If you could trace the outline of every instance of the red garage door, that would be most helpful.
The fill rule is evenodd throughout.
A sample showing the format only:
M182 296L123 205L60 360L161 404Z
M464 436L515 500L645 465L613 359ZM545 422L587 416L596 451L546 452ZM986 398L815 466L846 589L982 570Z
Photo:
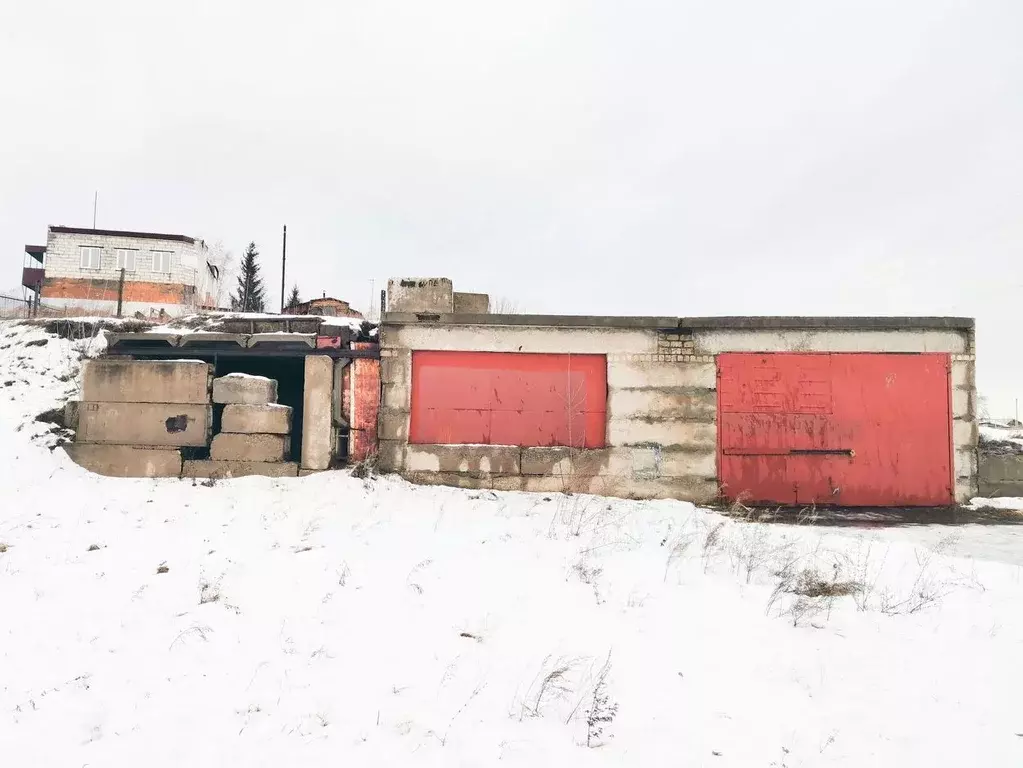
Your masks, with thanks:
M724 496L759 503L802 505L813 503L855 506L935 506L953 503L950 428L949 356L944 354L719 354L719 474Z
M534 354L510 353L416 351L413 355L410 442L420 444L484 444L530 446L566 446L596 448L605 445L606 399L606 358L601 355Z

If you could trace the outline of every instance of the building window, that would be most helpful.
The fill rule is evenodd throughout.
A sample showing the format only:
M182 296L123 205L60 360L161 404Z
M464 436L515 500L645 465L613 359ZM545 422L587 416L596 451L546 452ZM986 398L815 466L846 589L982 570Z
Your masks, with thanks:
M102 269L102 250L100 247L80 246L81 269L98 270Z
M156 251L152 251L153 263L153 273L171 273L171 260L172 252Z
M128 272L134 272L136 268L136 258L138 251L131 249L117 249L117 269L124 269Z

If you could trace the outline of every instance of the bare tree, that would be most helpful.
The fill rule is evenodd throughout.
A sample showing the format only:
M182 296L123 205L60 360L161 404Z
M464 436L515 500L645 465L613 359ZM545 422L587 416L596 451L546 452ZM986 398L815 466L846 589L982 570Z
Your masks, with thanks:
M227 297L229 284L234 271L234 255L218 240L208 247L205 262L199 264L197 277L196 300L199 307L211 305L215 308L224 307Z
M517 302L505 296L497 296L492 299L490 303L490 314L522 314L522 311Z

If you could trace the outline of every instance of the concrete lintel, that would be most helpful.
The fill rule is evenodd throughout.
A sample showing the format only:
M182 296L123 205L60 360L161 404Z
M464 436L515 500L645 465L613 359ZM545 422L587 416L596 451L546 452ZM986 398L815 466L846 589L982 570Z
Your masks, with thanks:
M205 332L199 331L194 333L185 334L180 337L180 346L198 346L203 344L216 343L232 343L245 348L248 336L230 333L210 332ZM123 340L132 341L140 341L140 335L125 336ZM145 334L145 336L151 336L155 334Z
M248 336L245 346L251 348L261 344L270 343L280 344L284 343L298 345L304 345L310 348L316 348L316 334L306 334L279 332L272 332L270 333L258 333Z
M166 343L170 346L177 346L182 338L182 334L155 332L141 332L137 333L109 333L107 336L108 347L113 347L120 341L125 339L136 340L143 340L151 342L156 341L161 341Z

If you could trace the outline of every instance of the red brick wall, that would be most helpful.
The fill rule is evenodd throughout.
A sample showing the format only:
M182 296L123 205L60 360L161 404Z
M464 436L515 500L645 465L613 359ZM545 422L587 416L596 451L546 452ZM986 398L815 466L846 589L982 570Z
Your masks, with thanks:
M43 285L41 297L45 299L102 300L116 302L118 293L118 280L70 278L46 278ZM177 304L182 305L190 303L195 293L194 286L172 283L136 281L125 281L123 301L156 304Z
M351 462L360 461L377 452L377 419L381 395L380 360L359 358L353 360L352 364L345 369L346 376L343 403L347 413L351 411L352 403L344 401L351 397L349 376L354 375L355 388L354 397L355 413L348 417L351 428L349 443L349 458ZM373 343L353 343L353 349L373 349L377 345Z

